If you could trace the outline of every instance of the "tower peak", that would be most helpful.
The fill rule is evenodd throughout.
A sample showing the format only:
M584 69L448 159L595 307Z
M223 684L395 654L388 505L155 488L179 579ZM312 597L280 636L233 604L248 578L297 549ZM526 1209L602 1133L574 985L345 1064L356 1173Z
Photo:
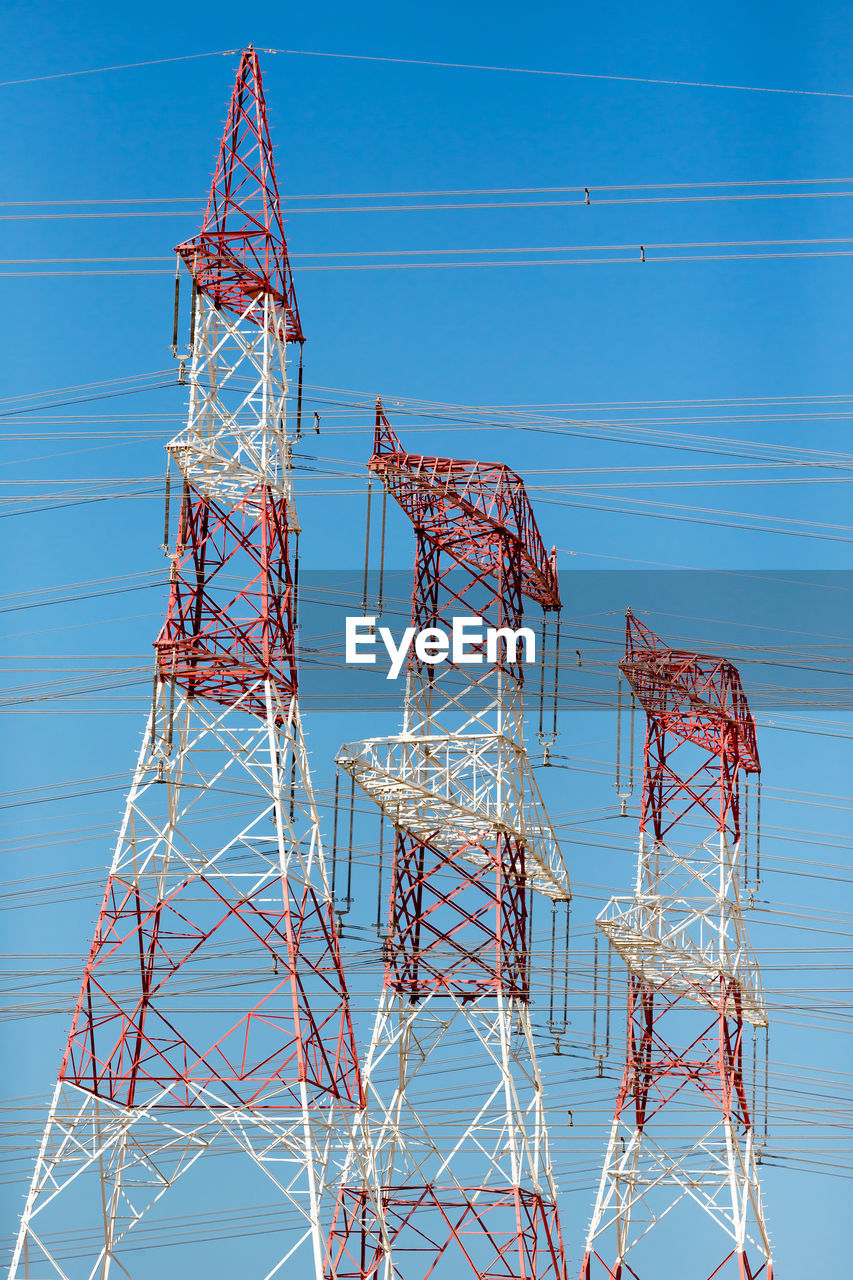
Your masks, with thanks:
M268 293L286 309L286 340L304 342L289 260L258 56L251 44L242 52L202 228L198 234L175 248L193 275L197 287L218 306L241 314L252 299Z

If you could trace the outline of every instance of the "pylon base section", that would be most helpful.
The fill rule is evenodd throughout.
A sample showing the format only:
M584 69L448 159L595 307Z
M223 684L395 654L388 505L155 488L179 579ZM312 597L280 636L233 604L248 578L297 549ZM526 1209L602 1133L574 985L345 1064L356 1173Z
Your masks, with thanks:
M753 1269L746 1254L733 1250L707 1277L697 1272L696 1280L773 1280L773 1268L771 1262L765 1261ZM639 1273L623 1261L608 1266L596 1251L585 1255L580 1274L580 1280L630 1280L657 1280L653 1270L652 1274Z
M385 1255L377 1218L364 1191L343 1189L331 1238L327 1274L337 1280L443 1280L563 1280L564 1272L556 1206L535 1192L518 1188L440 1186L411 1184L381 1189L382 1214L393 1261L389 1270L383 1270Z

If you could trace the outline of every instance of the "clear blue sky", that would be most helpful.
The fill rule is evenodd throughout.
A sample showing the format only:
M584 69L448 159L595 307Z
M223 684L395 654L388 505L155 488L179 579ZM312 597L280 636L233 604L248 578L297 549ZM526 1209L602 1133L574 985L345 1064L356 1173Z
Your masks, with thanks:
M463 405L597 405L560 414L623 422L625 402L653 402L633 417L673 420L670 429L808 450L849 451L849 408L842 402L795 414L793 397L850 396L852 259L386 271L294 272L307 336L306 378L310 385ZM853 100L275 55L261 58L282 192L296 195L853 177ZM248 18L232 5L6 5L0 82L245 45L852 93L850 7L840 4L532 4L523 6L495 4L255 6ZM767 912L752 930L779 1014L771 1045L778 1072L778 1156L765 1165L767 1210L780 1276L842 1268L850 1253L849 1181L813 1171L837 1158L811 1113L810 1079L842 1117L850 1100L849 1004L833 1019L802 1012L824 995L841 958L793 949L843 946L850 919L849 875L813 863L849 864L849 802L780 794L782 788L840 798L850 786L849 698L832 710L805 706L760 728L767 792ZM3 202L186 198L188 211L205 198L236 62L231 55L1 87ZM5 791L46 787L130 771L138 744L163 593L161 585L7 614L9 684L31 699L44 681L50 697L24 703L4 719ZM841 238L850 234L849 198L372 214L291 213L287 228L294 253ZM5 398L170 368L171 286L169 275L75 276L1 279ZM120 775L112 792L79 784L84 794L8 810L2 892L25 891L23 904L5 913L5 954L19 952L40 996L57 967L73 976L86 950L125 785ZM615 468L653 466L647 487L605 492L714 509L849 525L849 484L720 484L670 489L660 468L726 462L730 458L530 432L468 432L413 425L399 430L413 449L501 458L541 485L543 468L602 468L582 481L640 482ZM157 491L163 449L184 412L180 390L168 389L3 423L5 459L3 496L31 510L40 491L65 504L96 477ZM544 540L577 553L561 569L630 568L630 563L755 570L849 569L850 542L792 537L555 504L538 506ZM54 587L161 572L162 505L156 495L42 510L2 520L6 543L5 606L55 596ZM0 208L0 258L165 257L197 224L187 216L14 220L11 204ZM50 1014L7 1022L6 1097L28 1100L30 1126L14 1129L3 1221L11 1233L36 1146L39 1109L56 1076L74 976L49 989ZM356 567L362 554L363 497L331 498L305 474L303 564L313 570ZM565 841L571 876L581 884L576 917L581 947L603 899L630 886L631 839L617 856L595 852L607 824ZM602 1150L617 1064L603 1081L565 1075L553 1057L545 1065L564 1105L585 1117L584 1151ZM607 777L591 783L567 772L546 779L555 816L582 825L578 812L613 804ZM560 749L585 761L613 761L610 718L567 715ZM592 1155L563 1197L568 1256L579 1257L592 1193ZM365 731L353 718L319 716L311 727L319 783L328 787L336 744ZM318 457L363 463L369 449L369 408L358 428L310 441ZM753 398L784 400L782 409L696 405L664 412L659 402ZM684 617L651 620L682 639L698 636L702 611L692 597ZM615 645L615 617L580 618L567 588L567 626L596 626ZM399 521L388 559L402 569L412 557L408 531ZM661 1250L661 1276L680 1275L677 1238ZM48 440L37 433L88 431L94 439ZM171 415L125 425L114 414ZM94 830L62 845L57 836L80 827ZM727 620L724 592L708 616ZM33 998L9 985L8 1006ZM91 655L93 692L85 691L85 655ZM762 472L731 472L732 481L761 478ZM56 901L56 884L80 886ZM589 1036L582 1009L576 1037ZM68 213L47 204L26 212Z

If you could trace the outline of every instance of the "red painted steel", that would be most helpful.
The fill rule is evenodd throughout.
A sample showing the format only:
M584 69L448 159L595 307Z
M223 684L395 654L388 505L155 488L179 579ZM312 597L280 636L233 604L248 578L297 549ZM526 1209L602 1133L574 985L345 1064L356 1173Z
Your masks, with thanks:
M740 834L739 772L756 773L760 771L755 727L736 667L722 658L669 648L629 612L626 624L626 653L620 665L647 717L643 803L641 829L651 827L657 840L663 839L669 829L694 809L694 820L706 816L734 842ZM690 748L699 748L699 757L693 752L685 774L679 764Z
M537 1193L521 1189L467 1186L439 1187L427 1184L384 1187L382 1194L382 1210L393 1260L391 1273L383 1270L384 1252L379 1245L375 1214L364 1192L345 1190L338 1208L328 1264L330 1276L343 1280L406 1280L413 1276L428 1278L435 1275L459 1280L564 1280L565 1273L557 1211Z
M528 906L525 885L525 850L521 842L501 834L492 844L456 850L451 856L407 831L397 832L392 883L386 986L414 1003L432 994L455 994L463 1003L496 992L528 1000ZM479 867L468 862L464 855L481 854L483 862Z
M242 54L201 232L175 248L191 272L199 290L209 296L215 305L242 315L251 299L269 293L285 311L287 341L304 341L288 255L258 56L251 46Z
M156 644L161 678L173 680L192 696L207 696L226 706L238 703L262 716L266 713L265 697L257 682L269 674L283 691L295 693L297 677L292 645L293 601L286 500L263 487L248 493L237 506L227 507L185 482L167 620ZM176 248L192 273L196 287L219 308L225 308L257 324L263 323L264 308L248 304L268 295L285 311L287 340L304 341L287 251L260 69L256 51L251 46L242 54L201 233Z
M689 815L691 822L709 818L712 829L736 842L740 829L739 781L741 772L759 772L755 724L735 666L722 658L670 648L628 611L625 656L619 664L647 716L641 831L651 830L658 843ZM672 1141L667 1104L678 1103L707 1108L744 1134L752 1128L744 1068L744 1023L740 983L722 973L676 993L649 983L632 973L629 978L626 1059L615 1111L636 1132L647 1135L664 1151ZM772 1263L768 1258L753 1270L745 1250L735 1250L726 1256L708 1276L737 1275L740 1280L772 1280ZM580 1279L641 1280L625 1260L611 1266L594 1250L586 1251ZM697 1031L695 1025L697 1003L707 1011ZM685 1009L694 1021L685 1038ZM689 1257L689 1242L685 1242L681 1255ZM661 842L660 858L669 856ZM705 1129L714 1122L706 1116Z
M184 483L167 618L157 641L153 700L11 1265L13 1278L126 1275L137 1266L125 1251L150 1241L162 1244L167 1268L182 1269L171 1253L170 1216L151 1222L150 1235L128 1245L128 1235L209 1153L227 1158L206 1166L190 1195L211 1197L212 1215L230 1203L236 1161L250 1196L275 1194L281 1203L264 1271L319 1280L338 1167L334 1148L361 1130L365 1099L298 702L294 641L295 514L284 413L287 393L286 342L304 340L288 259L257 55L251 48L242 55L202 231L177 249L194 277L190 361L182 360L189 392L188 426L168 449ZM186 1203L183 1186L167 1215ZM69 1244L68 1223L80 1225Z
M684 996L657 992L633 975L629 981L627 1064L616 1106L617 1115L627 1110L632 1111L634 1127L642 1131L656 1119L666 1104L689 1085L694 1087L726 1116L733 1116L739 1125L748 1127L751 1123L743 1076L743 1025L739 1010L740 995L737 983L725 978L716 979L718 994L709 988L702 988L703 994L710 997L707 1023L697 1032L687 1048L676 1053L667 1043L660 1023ZM738 1009L735 1017L721 1019L713 1007Z
M360 1104L361 1084L333 913L305 883L295 891L281 877L282 906L270 907L271 884L263 882L264 893L240 897L228 878L190 874L163 898L144 899L137 885L111 877L102 907L60 1076L97 1095L129 1107L158 1098L163 1106L192 1107L198 1099L195 1085L221 1084L223 1105L298 1107L300 1081L319 1100L324 1094ZM160 680L182 688L190 698L206 699L262 717L267 714L264 680L271 680L285 707L297 688L289 527L286 500L262 485L228 509L185 482L167 618L156 644ZM302 337L283 233L257 54L250 48L242 56L202 233L178 248L194 269L198 287L217 305L240 311L251 292L268 293L286 309L293 336ZM186 1031L180 1014L172 1013L170 982L187 962L200 963L210 946L252 944L269 961L270 977L263 992L230 1025L224 1014L217 1033ZM323 1015L312 1004L311 988L323 992Z
M122 1107L211 1108L211 1088L220 1095L219 1107L281 1111L302 1106L300 1087L304 1084L312 1105L323 1106L331 1097L361 1106L361 1085L333 914L312 889L301 885L296 893L283 882L284 905L272 906L270 883L246 898L227 893L227 881L211 877L188 877L163 899L145 898L137 886L111 875L87 965L59 1078ZM267 976L255 984L239 1017L206 1009L200 1018L187 1009L187 995L175 990L187 964L197 985L209 965L209 982L218 984L221 951L234 948L254 956ZM322 1015L313 1000L319 990L335 997L322 1000ZM240 992L229 993L229 1005L240 1004Z
M505 464L455 460L406 453L389 424L379 400L377 404L373 455L368 464L371 471L385 479L390 491L410 517L419 537L483 580L492 577L502 582L507 562L518 575L520 594L549 610L560 609L560 600L555 548L546 553L522 479Z
M525 598L553 611L561 608L555 551L546 553L522 479L506 465L406 454L377 401L373 453L368 464L411 519L417 537L411 624L418 630L435 627L450 632L453 617L477 615L487 627L521 627ZM411 1006L452 996L462 1004L485 1000L529 1002L529 891L523 842L505 834L490 832L480 844L442 848L440 829L431 840L396 825L384 987ZM565 1263L556 1204L520 1186L463 1187L450 1182L383 1186L379 1193L392 1266L387 1272L379 1224L363 1189L344 1187L329 1241L326 1273L337 1280L418 1280L434 1276L486 1280L565 1280ZM496 672L502 672L507 687L522 684L522 663L509 661L500 649L496 661L472 667L443 663L441 672L411 656L409 669L417 683L436 684L434 708L444 697L463 723L478 699L494 706ZM417 1059L416 1034L410 1050Z
M262 487L228 510L185 482L167 617L156 644L161 679L173 680L191 696L206 696L225 706L238 704L262 717L267 713L262 681L269 675L283 693L296 693L297 677L293 645L293 586L290 565L287 500Z
M524 596L552 610L561 607L555 549L547 555L521 478L505 465L406 454L388 422L380 401L377 405L374 450L368 466L385 481L417 531L412 623L418 630L435 627L451 631L453 616L478 615L487 627L519 627L523 620ZM495 836L492 847L482 849L484 865L476 869L461 860L462 849L449 856L429 842L397 829L389 941L388 986L412 999L421 999L431 991L454 990L470 999L497 990L528 1000L527 888L523 845L504 836ZM500 649L496 663L471 669L446 662L442 679L462 677L461 689L477 684L489 692L496 668L508 671L521 684L522 661L510 662ZM419 663L413 652L410 662L432 680L436 668ZM432 951L442 959L431 963Z

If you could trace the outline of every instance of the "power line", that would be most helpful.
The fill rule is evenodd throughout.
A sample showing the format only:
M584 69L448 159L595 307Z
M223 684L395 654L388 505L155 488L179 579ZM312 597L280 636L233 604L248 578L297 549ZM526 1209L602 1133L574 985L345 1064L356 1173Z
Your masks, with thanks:
M479 64L349 53L266 48L260 51L268 54L448 69L482 71L551 78L575 79L675 87L698 88L777 95L818 97L833 99L852 99L853 94L838 91L741 85L721 82L708 82L538 68L525 68L488 64ZM0 82L1 88L166 64L219 56L230 56L239 53L239 48L201 53L179 55L130 63L52 73Z
M100 74L108 72L175 63L217 56L226 56L239 52L239 50L226 50L193 54L179 55L125 64L117 64L101 67L60 72L0 82L0 87L7 87L55 80L90 75Z
M288 215L343 213L385 213L412 212L553 209L557 208L707 203L720 203L792 200L839 199L853 197L853 191L781 192L735 193L731 191L718 195L686 195L599 197L592 201L588 188L582 197L565 200L526 200L462 202L417 204L315 206L301 207L292 203L288 207ZM104 212L67 211L71 206L92 205L115 205L121 203L154 204L162 201L144 198L138 201L120 201L114 200L31 202L21 201L0 203L0 208L30 209L47 205L66 206L65 211L52 213L17 212L0 214L0 221L74 221L155 218L197 219L203 211L196 207L180 209L114 209ZM320 200L334 197L316 196ZM301 197L289 197L293 202Z
M421 66L452 69L486 71L534 76L632 83L679 87L701 88L782 95L812 96L842 99L853 99L853 93L822 90L776 88L713 82L699 82L684 80L628 76L604 73L575 72L571 71L514 67L485 64L471 64L431 60L402 58L377 55L338 53L287 49L263 49L265 53L307 57Z
M377 249L295 253L290 255L292 260L336 260L354 258L415 258L449 256L459 257L498 254L582 253L620 251L627 255L625 261L652 261L643 255L659 250L706 248L715 248L845 245L853 244L853 237L723 241L635 243L530 246L503 248ZM114 262L172 262L168 257L88 257L0 259L0 265L57 264L72 264ZM142 275L173 274L173 267L168 269L131 268L85 271L37 272L2 272L11 277L47 274L65 275L84 274L137 274ZM469 263L411 263L412 266L432 266L497 265L497 263ZM385 268L387 263L356 265L351 269ZM669 255L659 260L683 261L681 256ZM306 265L302 270L317 270L322 268ZM407 263L392 263L389 267L404 267ZM730 255L707 255L727 260ZM527 265L554 265L532 261ZM812 256L826 256L818 251ZM511 262L503 265L525 265ZM345 262L339 269L347 268Z

